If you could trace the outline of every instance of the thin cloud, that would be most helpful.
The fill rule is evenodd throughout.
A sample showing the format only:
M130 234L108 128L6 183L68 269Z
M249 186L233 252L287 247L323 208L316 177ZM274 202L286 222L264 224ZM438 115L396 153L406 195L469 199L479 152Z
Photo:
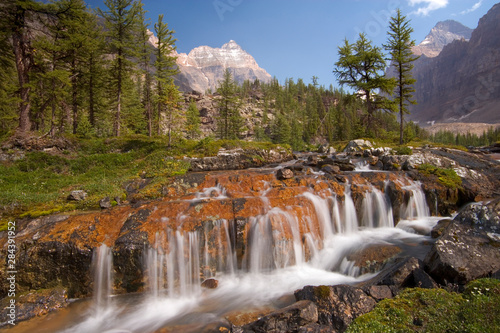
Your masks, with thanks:
M409 0L409 6L424 5L415 11L411 13L413 14L425 16L428 16L430 12L434 11L438 9L444 8L448 5L449 1L447 0Z
M480 8L482 6L483 0L481 0L476 3L470 8L461 12L460 14L463 15L473 12Z

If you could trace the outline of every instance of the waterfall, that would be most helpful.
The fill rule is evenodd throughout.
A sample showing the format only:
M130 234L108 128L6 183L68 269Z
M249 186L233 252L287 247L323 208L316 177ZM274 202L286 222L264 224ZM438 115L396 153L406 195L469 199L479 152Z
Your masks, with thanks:
M421 219L430 216L430 210L427 204L424 192L423 191L419 182L411 182L411 184L402 188L410 192L410 197L408 202L406 206L402 206L401 217L405 219Z
M349 184L345 184L345 189L344 207L343 214L343 224L341 232L344 233L352 233L358 230L358 221L356 209L351 194L351 188Z
M362 225L366 227L371 228L394 227L394 223L392 211L392 207L388 201L385 195L379 190L371 186L371 190L366 192L363 201L363 210Z
M96 313L100 312L108 307L110 302L110 297L112 290L112 269L113 265L112 260L112 251L107 245L103 244L100 247L95 249L93 253L92 264L94 271L94 295L93 295Z

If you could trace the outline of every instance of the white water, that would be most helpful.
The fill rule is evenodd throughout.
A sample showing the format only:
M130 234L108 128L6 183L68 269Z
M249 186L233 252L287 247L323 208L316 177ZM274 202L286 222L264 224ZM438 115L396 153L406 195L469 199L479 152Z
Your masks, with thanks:
M345 196L339 199L334 195L325 198L307 191L300 196L310 204L305 215L296 215L291 207L279 208L269 206L269 201L262 199L266 207L263 214L252 218L247 223L245 231L247 239L243 257L238 268L235 245L236 230L234 225L223 219L205 224L204 229L188 232L168 229L158 234L156 244L145 250L144 263L147 292L140 296L135 296L134 301L109 301L112 277L111 250L104 245L95 253L96 271L96 289L93 310L64 332L153 332L167 325L174 325L192 313L195 319L190 321L202 325L222 317L229 311L267 305L274 300L306 285L330 285L344 283L351 284L369 277L359 275L359 269L346 259L347 255L372 244L400 244L420 242L426 238L415 233L432 227L438 219L429 217L429 210L419 183L413 183L405 188L411 196L408 205L401 208L401 215L405 218L395 228L389 201L381 191L373 187L367 189L362 206L362 213L358 219L349 184L345 186ZM220 282L216 290L203 290L199 287L202 279L215 277Z

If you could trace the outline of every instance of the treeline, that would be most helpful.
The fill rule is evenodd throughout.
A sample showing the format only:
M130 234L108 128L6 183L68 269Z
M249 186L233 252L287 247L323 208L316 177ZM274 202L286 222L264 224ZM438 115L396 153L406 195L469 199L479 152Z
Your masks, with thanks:
M153 25L148 18L142 2L133 0L104 0L104 8L93 10L88 8L83 0L53 0L49 2L28 0L4 0L0 5L0 134L4 136L15 131L22 133L33 131L41 135L53 136L70 133L82 137L103 137L133 134L166 135L170 145L175 139L201 139L199 111L193 101L185 111L182 95L173 79L178 72L173 52L176 48L174 34L161 14ZM337 63L335 73L348 72L374 59L379 64L366 75L352 78L339 75L339 82L359 91L355 94L318 85L316 76L308 84L301 80L288 79L281 85L275 78L269 83L248 81L238 86L228 70L216 91L218 104L216 120L217 130L214 136L223 139L248 139L290 144L296 150L306 149L308 145L349 140L362 137L396 141L398 134L407 141L422 134L422 130L410 122L400 128L394 102L387 104L388 97L378 94L386 82L391 82L391 90L396 86L396 81L382 78L385 62L380 49L375 47L361 34L360 41L339 46L339 55L352 54L344 63ZM251 128L246 128L240 109L249 98L258 99L265 115ZM156 46L151 45L151 29L156 36ZM243 136L244 132L252 133L251 137ZM362 80L371 75L367 83Z
M491 127L486 131L485 131L480 135L469 133L466 134L454 133L450 131L439 131L429 136L429 140L436 143L448 144L455 145L459 145L467 147L472 146L470 147L487 146L493 144L500 141L500 128L495 128Z
M34 131L52 136L64 133L71 133L83 136L117 136L134 133L147 134L170 134L176 125L181 94L172 81L177 69L172 53L175 49L174 31L170 30L160 14L156 23L152 26L141 1L125 0L104 0L105 9L90 10L82 0L25 1L5 0L0 5L0 131L4 134L14 131L23 132ZM149 41L151 34L148 29L154 30L157 37L157 44L154 48Z

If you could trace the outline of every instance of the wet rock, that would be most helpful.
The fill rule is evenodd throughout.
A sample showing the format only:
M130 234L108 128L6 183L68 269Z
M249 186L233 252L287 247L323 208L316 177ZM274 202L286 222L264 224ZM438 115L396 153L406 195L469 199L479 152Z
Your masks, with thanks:
M426 268L430 275L442 284L451 283L464 284L475 279L489 276L500 269L500 236L497 232L499 219L498 210L500 201L496 200L485 204L470 205L457 215L453 221L442 231L442 235L437 240L424 260Z
M321 171L322 171L328 174L332 174L334 175L340 173L340 167L337 165L331 165L327 164L327 165L322 166Z
M294 177L294 175L293 171L289 168L281 168L283 169L279 169L276 173L276 176L279 180L290 179Z
M344 149L343 151L348 153L359 152L360 152L367 149L371 149L374 147L373 146L370 141L366 140L358 139L359 140L354 140L350 141Z
M341 171L354 171L356 167L355 166L355 165L348 160L337 159L339 160L333 160L333 164L339 167Z
M85 191L81 190L74 190L76 191L71 191L67 198L67 200L80 201L82 201L86 199L88 194Z
M15 321L17 322L27 320L38 316L42 316L59 309L67 307L69 304L66 290L62 288L56 288L54 289L41 289L43 290L29 292L21 295L16 299L16 316ZM3 309L7 309L9 298L5 298L0 303Z
M205 280L201 283L201 287L208 289L215 289L218 287L219 281L215 279L211 278Z
M393 258L402 251L398 246L390 245L375 245L367 247L347 256L347 260L354 261L354 265L359 268L361 274L369 273L373 273L380 270L389 260Z
M452 223L453 223L453 220L449 219L444 219L442 220L441 220L435 225L430 234L432 238L436 238L440 237L443 233L444 230Z
M318 324L330 326L335 331L340 332L344 332L352 321L359 316L369 312L375 307L376 301L365 293L362 289L356 287L345 285L339 285L335 286L307 286L302 289L295 292L295 296L297 300L310 300L316 304L318 311Z
M274 312L250 324L243 326L240 332L247 333L273 332L276 333L299 332L299 329L310 324L315 324L318 320L318 310L316 305L309 300L301 300L287 307Z
M395 296L402 288L419 286L424 287L430 285L432 279L428 277L424 270L424 265L421 260L411 257L413 258L407 258L396 260L394 264L383 269L378 275L371 279L360 284L365 291L372 286L388 286Z
M99 205L101 209L108 209L112 207L111 201L109 197L105 197L99 201Z

